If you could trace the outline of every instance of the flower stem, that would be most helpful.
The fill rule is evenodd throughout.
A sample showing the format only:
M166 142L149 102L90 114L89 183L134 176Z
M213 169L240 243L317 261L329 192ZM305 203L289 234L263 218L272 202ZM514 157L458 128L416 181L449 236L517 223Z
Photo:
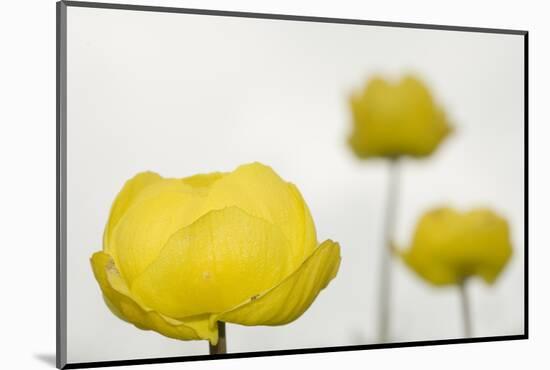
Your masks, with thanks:
M209 344L209 353L212 354L223 354L227 353L226 342L226 331L225 322L219 321L217 323L219 336L218 343L215 345Z
M464 335L467 339L472 336L472 329L471 314L469 297L467 293L466 286L466 281L464 280L459 284L461 303L463 319L464 331Z
M381 252L379 296L378 323L378 336L380 342L387 342L389 334L390 304L391 282L391 247L395 221L395 215L398 202L399 184L399 161L396 157L389 161L389 167L388 190L386 200L386 209L384 227L384 246Z

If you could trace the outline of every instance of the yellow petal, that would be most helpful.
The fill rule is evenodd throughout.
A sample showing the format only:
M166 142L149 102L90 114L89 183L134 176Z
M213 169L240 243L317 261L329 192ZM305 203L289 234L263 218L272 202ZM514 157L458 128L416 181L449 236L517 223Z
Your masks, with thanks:
M218 320L246 325L282 325L295 320L305 312L313 302L321 290L325 288L336 275L340 264L340 249L337 243L327 240L320 245L308 259L296 271L277 286L257 297L253 297L237 307L218 315L212 315L211 319L213 323Z
M444 285L457 284L461 282L463 278L452 268L448 268L445 264L437 262L430 262L430 259L419 253L408 251L401 253L401 256L406 264L407 264L420 276L434 285Z
M221 210L215 210L208 213L189 226L183 228L173 235L163 249L158 259L153 263L132 283L131 291L146 305L170 317L181 318L203 313L222 312L275 286L293 271L291 262L290 245L278 227L264 220L248 214L236 207L231 207Z
M295 198L295 202L299 205L297 219L303 222L294 227L295 233L294 245L302 245L305 247L299 248L294 248L294 255L293 259L297 261L303 261L313 253L314 249L317 245L316 229L309 208L306 203L297 187L293 183L288 183L289 190ZM301 229L302 233L299 233Z
M348 140L356 155L361 158L376 157L395 157L406 155L421 157L431 154L446 136L451 132L451 128L447 121L444 113L436 104L426 86L418 79L412 76L406 76L396 83L392 83L376 76L370 80L363 91L352 95L350 102L353 119L353 130Z
M91 261L93 271L103 293L107 305L113 312L118 317L133 324L140 329L156 331L166 336L181 340L188 340L207 339L216 344L218 338L217 328L210 330L208 316L197 317L191 319L186 322L172 319L164 316L159 313L142 306L134 300L130 294L127 286L118 271L111 256L103 252L97 252L92 256Z
M411 247L402 254L404 261L421 276L430 282L437 285L456 284L471 276L477 275L481 277L488 283L494 282L510 258L512 251L509 236L508 224L504 219L487 209L478 209L463 213L447 208L440 208L427 212L420 220L416 229Z
M468 255L470 261L475 261L472 268L474 273L480 276L488 283L493 283L504 268L512 255L512 247L510 241L510 236L508 223L502 218L491 211L486 209L477 209L467 213L468 230L472 230L464 240L463 243L467 246L466 255Z
M216 172L205 174L199 174L181 179L182 182L195 188L203 190L207 192L212 185L214 183L226 175L226 173Z
M111 209L109 218L104 233L104 250L109 253L113 253L112 249L110 246L110 240L112 231L130 206L139 196L143 189L156 182L162 179L158 174L151 172L144 172L138 174L126 182L113 203Z
M127 282L131 285L133 280L147 268L158 256L162 248L173 234L179 229L192 223L204 212L203 208L204 198L203 194L178 179L164 179L148 187L134 204L129 208L112 233L111 242L112 248L115 252L115 260Z
M310 255L317 244L315 228L307 206L296 187L283 180L269 167L256 162L238 167L237 169L212 184L206 205L206 209L220 209L232 206L236 206L252 215L266 220L278 226L293 247L291 251L294 268L298 267L306 257Z

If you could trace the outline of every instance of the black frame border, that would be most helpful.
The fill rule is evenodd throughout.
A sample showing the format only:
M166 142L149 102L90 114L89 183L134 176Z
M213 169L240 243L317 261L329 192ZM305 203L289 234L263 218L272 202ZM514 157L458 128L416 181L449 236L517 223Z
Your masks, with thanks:
M56 3L56 178L56 367L60 369L71 369L150 364L184 362L225 359L320 353L425 346L519 340L529 339L529 283L528 259L529 212L528 197L529 173L528 154L529 116L529 62L528 31L521 30L455 26L337 18L229 11L106 3L61 0ZM307 22L327 23L435 30L519 35L524 37L524 189L524 225L526 230L524 244L524 334L499 336L418 341L297 349L233 353L214 355L184 356L75 363L67 363L66 352L66 313L66 298L67 292L66 277L66 229L67 205L66 201L67 125L66 114L67 110L67 41L67 7L75 7L202 15Z

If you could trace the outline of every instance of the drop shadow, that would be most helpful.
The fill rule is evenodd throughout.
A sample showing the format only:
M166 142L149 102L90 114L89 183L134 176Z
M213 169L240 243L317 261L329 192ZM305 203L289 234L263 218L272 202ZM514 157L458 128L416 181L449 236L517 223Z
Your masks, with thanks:
M40 354L34 354L34 357L40 361L44 363L53 367L56 367L56 358L55 354L49 353L44 353Z

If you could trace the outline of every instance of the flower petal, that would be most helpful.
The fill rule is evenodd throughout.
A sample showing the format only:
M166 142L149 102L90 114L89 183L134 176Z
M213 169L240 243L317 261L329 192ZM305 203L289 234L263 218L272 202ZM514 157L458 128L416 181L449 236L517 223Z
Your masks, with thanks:
M130 294L128 288L123 279L118 272L111 256L103 252L97 252L91 257L91 262L95 277L99 284L103 293L106 304L116 316L133 324L140 329L156 331L166 336L181 340L186 340L209 339L213 344L218 342L218 333L216 328L210 330L208 316L192 318L186 322L172 319L164 316L159 313L142 306L133 299Z
M412 76L404 76L399 82L393 83L378 77L372 78L361 92L353 94L349 100L353 118L353 130L348 141L356 155L361 158L376 157L395 157L403 155L408 155L416 157L423 157L431 154L452 130L442 110L435 102L426 86L418 79Z
M214 172L206 174L199 174L181 179L182 182L196 189L199 189L208 192L209 188L217 181L226 175L226 173L218 172Z
M478 209L468 212L469 228L473 231L465 243L468 247L466 252L470 257L473 267L473 271L490 284L494 282L506 265L513 253L510 238L509 226L506 220L490 211L486 209Z
M299 204L297 218L302 220L301 228L296 231L295 240L295 245L300 245L304 247L300 248L294 248L293 251L295 255L293 260L299 261L303 261L313 253L314 249L317 245L317 239L315 226L309 208L306 203L297 187L293 183L288 183L288 187L295 198L296 203ZM301 229L302 233L300 235L300 229Z
M327 240L320 245L308 259L292 274L277 286L257 297L253 297L244 303L226 312L211 317L212 322L223 321L247 325L282 325L293 321L303 314L313 302L321 290L325 288L336 275L340 264L340 250L339 245L331 240Z
M510 243L509 230L506 220L487 209L476 209L463 213L450 208L436 208L423 215L416 228L411 247L406 251L400 253L407 264L422 277L436 285L456 284L473 275L479 275L488 283L493 283L508 261L512 253L512 247Z
M220 209L232 206L236 206L252 215L266 220L278 226L292 246L292 254L294 269L298 267L306 257L312 253L317 244L315 228L307 206L296 188L279 177L270 167L257 163L251 163L240 167L217 181L211 186L206 207L208 209Z
M461 281L462 277L456 273L453 269L449 268L439 261L429 262L431 261L420 254L409 251L401 251L400 255L405 263L409 265L418 275L435 285L439 286L443 285L456 284Z
M147 268L132 284L131 291L144 304L170 317L182 318L198 314L222 312L276 285L291 273L290 245L278 227L262 219L253 216L236 207L230 207L225 209L212 211L201 217L191 225L180 230L172 236L163 249L158 259Z
M126 211L130 206L138 197L142 190L154 183L162 180L162 177L155 173L151 172L143 172L138 174L126 182L114 201L110 211L109 221L105 228L103 240L104 244L104 250L109 253L112 253L112 249L110 246L110 240L113 229L118 223Z
M163 179L145 190L138 200L129 208L112 233L111 242L112 248L115 252L115 261L126 281L131 285L133 280L147 268L159 255L163 247L171 236L178 230L192 223L205 212L203 206L205 199L201 192L186 184L179 179Z

